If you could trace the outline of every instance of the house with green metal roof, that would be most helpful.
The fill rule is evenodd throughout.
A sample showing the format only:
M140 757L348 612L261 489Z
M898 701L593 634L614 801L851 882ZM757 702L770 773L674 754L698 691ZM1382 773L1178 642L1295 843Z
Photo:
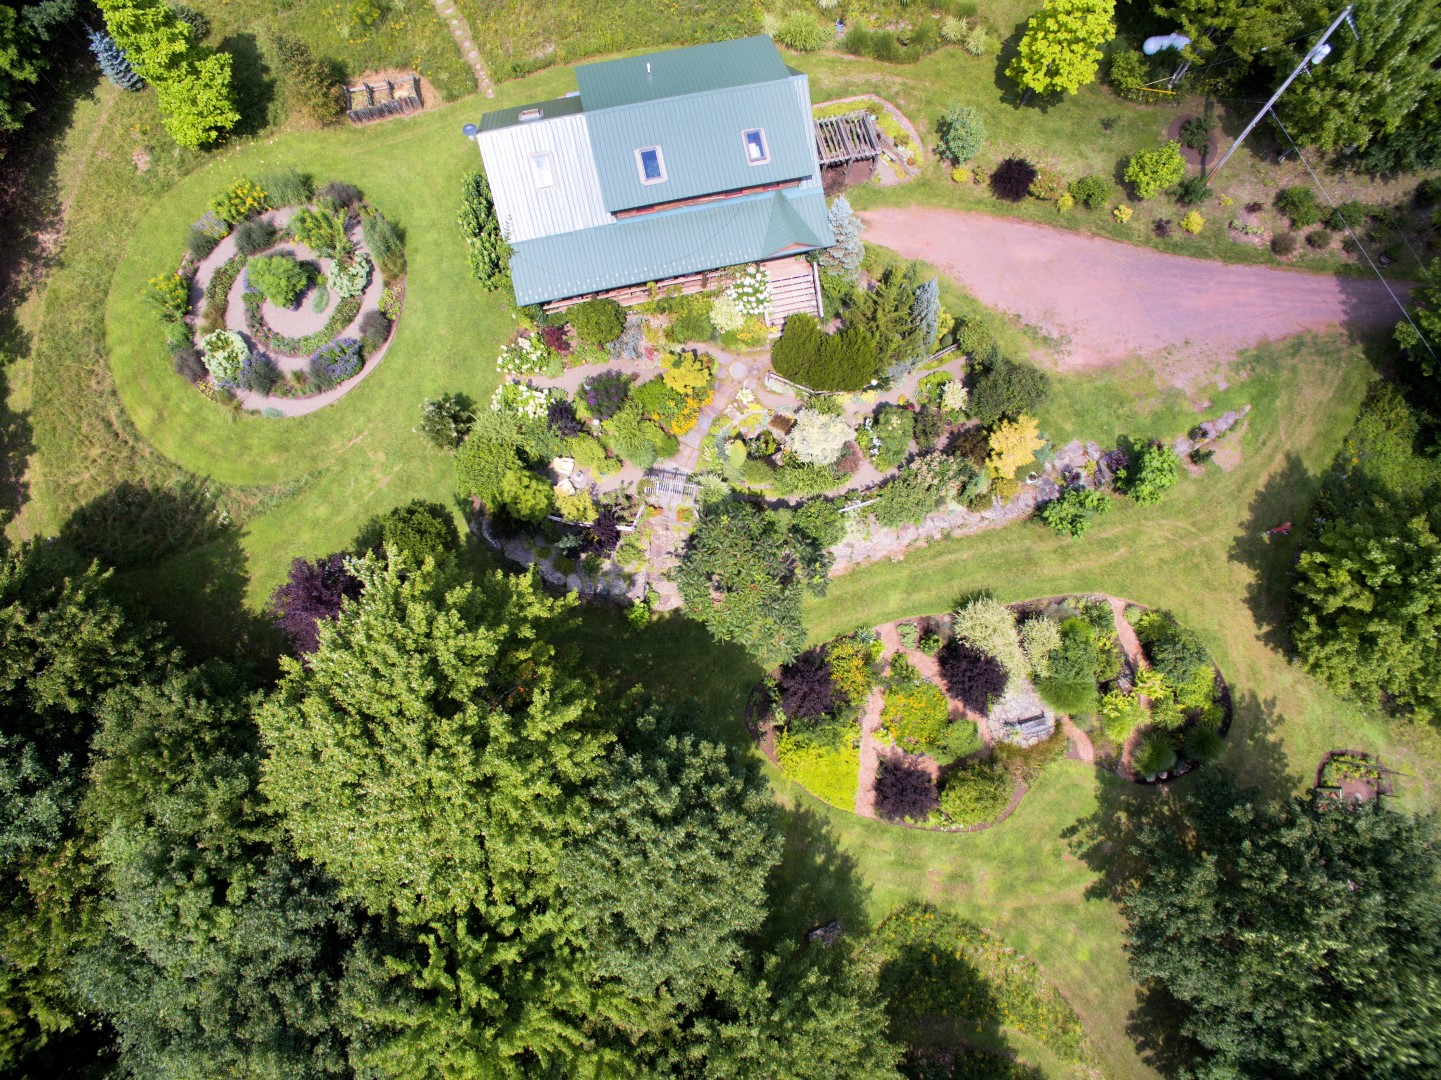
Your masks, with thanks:
M715 286L730 267L759 262L771 277L770 323L777 325L794 310L819 311L818 278L804 254L834 244L825 202L807 77L784 64L770 37L758 36L582 65L575 69L578 90L564 97L489 113L482 118L476 138L503 232L512 247L511 272L517 302L559 308L599 295L635 304L659 288L691 293Z

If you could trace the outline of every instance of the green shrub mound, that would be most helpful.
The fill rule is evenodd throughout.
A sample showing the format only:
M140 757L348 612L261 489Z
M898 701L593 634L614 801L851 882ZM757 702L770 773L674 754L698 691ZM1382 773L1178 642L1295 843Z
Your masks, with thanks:
M781 335L772 348L771 363L778 374L795 383L818 391L858 391L870 384L877 376L877 352L874 338L860 327L849 327L834 334L824 334L814 316L797 312L787 318Z
M605 298L594 298L566 310L565 316L580 341L599 346L607 345L620 337L625 328L626 318L624 310L616 300Z
M995 821L1008 807L1014 787L1011 777L988 761L982 760L959 766L944 778L940 796L940 812L949 824L958 827L969 827Z
M977 111L958 103L952 105L936 124L942 155L955 164L962 164L974 158L985 143L986 129L983 119Z
M251 259L245 268L246 283L252 288L259 291L268 301L279 307L290 307L310 282L310 272L291 255L282 253L271 256L262 256Z

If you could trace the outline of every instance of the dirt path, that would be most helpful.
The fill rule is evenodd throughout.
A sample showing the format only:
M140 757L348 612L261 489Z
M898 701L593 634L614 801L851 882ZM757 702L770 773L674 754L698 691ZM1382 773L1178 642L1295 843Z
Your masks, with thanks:
M479 90L487 97L493 97L494 91L490 78L473 41L472 32L466 19L458 13L451 0L433 0L434 6L441 17L445 19L467 64L471 67Z
M1340 324L1369 329L1392 326L1400 315L1384 286L1374 279L1328 276L1274 267L1234 265L1166 253L1057 228L978 213L939 209L881 209L860 215L867 224L866 241L933 264L990 307L1016 315L1061 342L1060 361L1063 369L1082 369L1118 364L1139 353L1163 369L1168 380L1188 390L1220 362L1262 341ZM1409 297L1409 287L1392 284L1399 298ZM1206 228L1225 228L1224 221L1213 219Z

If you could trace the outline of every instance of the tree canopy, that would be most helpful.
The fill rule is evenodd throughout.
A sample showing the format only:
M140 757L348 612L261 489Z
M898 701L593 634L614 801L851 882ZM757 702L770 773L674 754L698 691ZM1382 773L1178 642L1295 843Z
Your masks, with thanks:
M1028 92L1048 93L1062 91L1073 94L1096 79L1102 54L1099 47L1115 37L1114 0L1045 0L1043 9L1031 18L1006 73Z
M1203 1047L1210 1076L1422 1075L1441 1067L1441 895L1436 836L1428 822L1370 804L1358 805L1304 794L1275 809L1266 807L1209 768L1182 804L1185 823L1151 821L1140 828L1132 852L1142 867L1136 887L1123 901L1133 973L1139 981L1160 984L1181 1004L1180 1031Z

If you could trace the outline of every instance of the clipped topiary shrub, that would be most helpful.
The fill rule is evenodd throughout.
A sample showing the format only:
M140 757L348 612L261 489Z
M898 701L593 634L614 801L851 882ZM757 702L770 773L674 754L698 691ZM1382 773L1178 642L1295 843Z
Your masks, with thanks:
M1022 202L1028 195L1037 175L1037 170L1032 164L1024 159L1014 157L1003 160L992 173L989 182L992 193L996 198L1010 202Z
M620 337L625 328L626 320L624 309L614 300L606 298L595 298L569 308L564 314L579 340L598 346L608 345Z
M245 275L247 284L264 295L269 302L280 307L290 307L309 283L310 277L309 271L288 254L282 253L277 255L252 258L246 266Z

